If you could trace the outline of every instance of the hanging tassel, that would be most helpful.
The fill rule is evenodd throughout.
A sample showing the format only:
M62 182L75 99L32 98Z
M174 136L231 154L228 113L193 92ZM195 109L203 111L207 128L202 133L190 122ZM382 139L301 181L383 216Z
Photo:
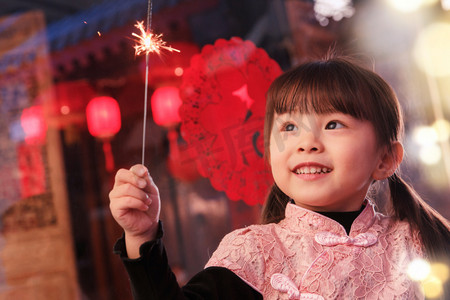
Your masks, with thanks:
M110 142L109 140L104 140L103 143L103 150L105 158L105 163L106 169L108 172L112 172L114 169L114 159Z

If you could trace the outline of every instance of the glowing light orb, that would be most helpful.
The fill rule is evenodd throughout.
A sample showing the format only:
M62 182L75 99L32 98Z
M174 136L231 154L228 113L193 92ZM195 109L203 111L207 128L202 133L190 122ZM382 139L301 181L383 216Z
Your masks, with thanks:
M422 284L423 290L426 297L431 299L440 297L443 293L443 284L441 280L438 277L434 276L429 276Z
M427 146L432 145L437 143L438 139L438 134L435 128L428 126L420 126L416 128L415 128L413 132L413 138L416 143L422 146Z
M414 260L409 264L407 269L407 273L410 278L415 281L421 281L426 279L429 275L431 271L431 267L429 263L425 260L420 258Z
M61 114L66 115L68 115L70 112L70 107L66 105L62 105L64 106L61 106L60 110Z
M419 68L431 76L442 77L450 75L450 61L448 58L450 51L450 23L439 22L441 23L434 23L423 29L419 34L414 46L414 53L413 51L414 58Z
M441 0L441 5L444 10L450 10L450 0Z
M438 163L441 160L442 156L442 152L440 147L436 144L426 146L422 146L419 152L419 156L421 161L426 164L429 165L434 165Z
M419 9L419 7L423 4L424 0L388 0L388 3L394 8L399 11L404 13L408 13L413 12Z
M442 263L435 263L431 265L431 270L432 274L433 274L443 282L446 282L448 279L449 281L449 274L450 276L449 268L446 264Z
M316 18L322 26L327 26L329 22L329 18L333 18L334 21L339 21L345 17L349 18L354 15L355 10L353 6L351 0L316 0L314 5L314 9Z
M174 74L179 77L183 75L184 71L183 68L179 67L177 67L176 69L175 67Z
M437 120L433 123L432 128L436 131L438 140L441 142L443 142L447 141L450 137L450 122L446 120L442 119L438 119L440 120Z

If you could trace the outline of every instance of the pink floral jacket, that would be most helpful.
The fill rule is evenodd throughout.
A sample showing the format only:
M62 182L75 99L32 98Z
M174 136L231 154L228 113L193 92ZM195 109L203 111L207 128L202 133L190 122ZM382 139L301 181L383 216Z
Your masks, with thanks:
M339 223L325 216L292 204L287 205L284 220L276 224L254 225L234 231L224 237L218 248L213 254L206 266L219 266L228 268L261 293L265 299L424 299L418 284L410 280L406 273L407 268L412 259L422 256L422 248L418 233L413 234L408 223L400 222L376 212L371 204L367 203L366 207L353 223L349 236Z

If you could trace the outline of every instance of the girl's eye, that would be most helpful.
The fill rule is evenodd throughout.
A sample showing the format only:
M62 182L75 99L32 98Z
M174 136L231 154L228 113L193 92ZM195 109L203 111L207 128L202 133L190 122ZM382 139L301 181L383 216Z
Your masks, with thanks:
M295 131L297 128L297 126L293 124L289 123L287 125L286 123L283 127L283 131Z
M325 129L329 130L336 129L344 128L344 125L341 123L337 121L331 121L326 125Z

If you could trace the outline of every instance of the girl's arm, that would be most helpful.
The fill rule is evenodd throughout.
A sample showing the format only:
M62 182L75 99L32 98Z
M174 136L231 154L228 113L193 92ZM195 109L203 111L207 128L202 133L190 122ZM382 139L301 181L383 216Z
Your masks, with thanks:
M197 274L183 287L179 286L175 277L167 262L167 257L163 243L161 239L162 235L162 228L159 227L156 240L144 243L140 248L141 256L137 259L130 259L126 257L125 241L124 238L118 240L114 249L116 254L120 255L130 278L131 288L134 300L142 300L155 299L168 300L203 299L207 300L224 299L231 300L235 299L258 300L264 299L261 294L246 283L238 276L228 269L221 267L210 267L205 269Z
M158 190L147 170L143 165L136 165L128 170L122 169L117 172L114 186L109 195L111 212L114 218L124 231L124 236L114 245L114 252L120 256L129 275L133 296L135 300L146 299L162 299L166 300L175 299L262 299L261 294L252 288L230 270L218 267L208 268L202 271L192 278L186 286L180 288L173 273L169 267L165 250L162 240L162 227L159 220L160 210L160 199Z

